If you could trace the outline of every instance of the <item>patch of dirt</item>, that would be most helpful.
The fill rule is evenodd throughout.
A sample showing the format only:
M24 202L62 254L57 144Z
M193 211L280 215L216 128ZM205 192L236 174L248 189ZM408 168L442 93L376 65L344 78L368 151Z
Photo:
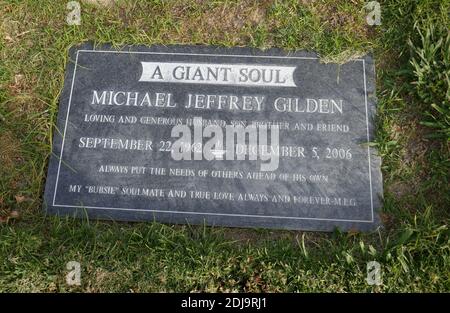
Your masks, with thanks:
M8 172L12 170L17 162L21 160L19 152L20 150L20 143L18 139L14 135L11 131L6 131L4 132L0 132L0 165L1 163L0 170L0 175L4 175Z
M119 272L121 273L116 272L112 272L107 270L103 268L93 268L90 264L87 267L87 273L91 273L93 274L88 276L90 277L87 283L86 292L103 292L109 288L113 288L117 286L122 282L131 279L133 273L129 270L124 270Z
M12 6L6 6L5 10L0 11L0 15L5 15L4 19L0 20L0 38L8 45L19 45L21 49L32 46L33 44L32 40L29 40L29 36L35 32L35 30L31 15L26 13L23 16L11 18L8 14L13 14ZM29 23L24 23L23 20L25 20Z
M358 0L335 0L337 1L329 2L315 1L311 3L315 12L320 18L320 19L329 30L343 29L344 30L351 30L355 34L362 37L367 36L369 31L369 27L365 21L365 15L363 9L364 5L364 1ZM354 9L353 12L357 12L361 11L362 14L346 12L341 9L345 3L350 1Z
M14 77L13 81L9 84L8 88L11 95L14 96L18 95L24 92L26 88L26 81L24 75L20 74L16 74Z
M10 19L5 17L1 22L0 27L0 33L1 33L3 38L2 38L6 43L10 43L14 41L14 38L19 31L19 23ZM6 10L3 14L9 13L12 10Z
M41 112L45 109L46 103L38 98L35 93L35 89L38 84L37 77L33 76L26 76L22 74L15 74L10 83L6 86L10 97L10 100L6 103L6 107L10 112L14 112L16 116L27 115L31 113L36 113Z
M317 1L315 0L300 0L299 3L306 6L313 4Z
M433 151L442 154L446 148L440 141L429 138L433 130L425 126L420 124L422 117L420 106L414 103L414 100L405 98L407 105L405 109L390 128L389 139L398 142L395 152L399 157L398 165L395 166L394 173L390 173L386 176L393 178L386 180L386 192L390 193L396 200L407 200L402 205L408 210L414 212L425 208L417 204L417 195L419 194L423 197L439 211L448 212L448 204L442 194L449 192L443 179L441 184L437 175L444 175L435 172L436 170L430 160L430 156Z
M429 130L420 124L418 118L409 117L406 122L402 125L397 126L398 128L397 132L406 138L404 146L404 152L402 156L402 163L408 166L414 167L421 166L425 166L427 162L426 163L425 157L428 151L432 147L430 140L426 138L426 137L429 132Z
M413 170L422 169L426 163L425 156L428 150L428 146L427 139L424 138L423 130L418 123L419 122L410 117L404 123L400 122L392 125L390 136L391 140L399 142L398 150L397 153L400 154L401 161L400 163L403 168L399 168L400 172L404 171L408 171L408 168L412 168ZM419 171L413 175L418 177L404 181L399 179L394 181L387 185L387 191L391 193L398 200L406 196L418 193L421 182L425 179L425 173Z
M24 162L20 152L21 150L21 144L12 131L6 130L0 130L0 178L1 182L6 188L5 193L0 196L0 217L3 217L3 222L6 220L18 218L19 214L17 210L19 203L30 200L15 193L20 188L21 182L21 178L15 169ZM19 196L16 199L13 195Z
M222 38L225 36L235 44L244 44L246 41L245 28L254 28L264 23L267 10L271 1L261 1L249 0L242 2L209 7L205 6L199 7L201 14L190 15L189 8L183 3L177 3L171 11L180 24L179 33L181 37L182 41L191 37L193 33L201 35L203 41L210 40L216 38Z
M256 7L250 14L249 17L249 22L250 20L251 24L256 25L260 24L264 19L266 14L266 9L260 7Z
M398 181L391 184L387 187L387 191L392 194L398 199L400 199L405 196L410 194L414 194L414 191L416 186L411 184L408 184L405 182Z

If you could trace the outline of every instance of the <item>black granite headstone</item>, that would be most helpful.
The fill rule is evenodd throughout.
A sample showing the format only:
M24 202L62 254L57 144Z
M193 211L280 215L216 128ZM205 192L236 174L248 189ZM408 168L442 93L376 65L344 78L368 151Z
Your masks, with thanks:
M372 230L380 225L379 212L381 206L382 182L379 157L369 143L373 140L373 121L376 109L374 64L369 55L342 65L321 63L316 54L304 52L287 53L280 50L261 51L256 49L189 46L126 47L118 51L108 46L94 47L86 44L71 50L60 105L46 185L44 206L48 213L127 221L153 220L168 223L184 223L247 227L260 227L330 231L337 227L343 230Z

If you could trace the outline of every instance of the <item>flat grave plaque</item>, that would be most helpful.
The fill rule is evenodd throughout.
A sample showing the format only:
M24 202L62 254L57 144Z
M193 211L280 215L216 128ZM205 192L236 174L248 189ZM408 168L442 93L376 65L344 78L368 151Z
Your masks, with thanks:
M70 49L64 87L60 99L59 110L45 190L44 207L48 214L83 216L104 219L130 221L154 220L160 222L328 231L335 229L368 231L380 226L379 212L382 194L381 160L370 143L373 139L373 123L376 110L374 65L370 55L341 64L322 64L316 54L307 52L287 52L275 49L264 51L247 48L227 48L196 46L129 46L116 50L108 45L93 47L90 43Z

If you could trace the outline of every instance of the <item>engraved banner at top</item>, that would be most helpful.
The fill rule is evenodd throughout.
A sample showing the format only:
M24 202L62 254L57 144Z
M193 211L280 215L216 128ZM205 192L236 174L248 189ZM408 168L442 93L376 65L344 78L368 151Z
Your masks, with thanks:
M222 85L252 86L256 87L258 86L265 87L269 86L288 87L297 87L294 81L293 74L296 68L291 66L280 66L248 64L217 64L195 63L151 62L141 62L142 66L142 74L139 81L151 82L188 83Z

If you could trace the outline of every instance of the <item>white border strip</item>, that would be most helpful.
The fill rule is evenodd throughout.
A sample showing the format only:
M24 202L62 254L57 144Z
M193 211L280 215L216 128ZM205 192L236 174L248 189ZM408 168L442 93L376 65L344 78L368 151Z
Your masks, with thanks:
M61 164L63 151L64 149L65 138L67 127L71 105L72 95L74 84L78 60L79 51L77 51L75 63L73 76L72 79L71 89L69 99L68 108L67 112L66 119L61 147L59 162L55 186L53 201L53 206L55 206L55 201L57 189L59 178Z
M234 214L221 213L191 212L156 210L121 208L115 208L88 206L79 206L55 204L57 190L64 146L66 133L70 110L73 90L77 66L78 64L78 57L80 52L97 53L109 53L142 54L176 55L210 56L231 57L269 58L280 59L278 58L317 60L317 57L300 57L278 56L262 56L222 54L183 53L156 52L140 51L119 51L97 50L78 50L76 56L74 70L69 98L69 102L68 106L61 149L53 199L53 206L92 209L115 210L147 212L183 214L202 215L227 216L244 217L269 218L282 219L313 220L350 222L373 223L374 219L372 185L371 174L370 148L368 144L369 180L371 200L371 220L359 220L337 219L314 218L278 216ZM367 134L367 143L370 143L368 116L367 91L366 82L365 59L356 59L352 61L362 61L363 68L365 99Z
M368 153L369 173L369 183L370 187L371 205L371 210L372 216L371 214L372 223L374 219L373 198L371 170L371 165L370 148L370 144L369 146L370 140L369 124L368 113L367 94L366 79L366 75L365 60L363 60L363 69L365 97L366 116L367 132L367 149Z

